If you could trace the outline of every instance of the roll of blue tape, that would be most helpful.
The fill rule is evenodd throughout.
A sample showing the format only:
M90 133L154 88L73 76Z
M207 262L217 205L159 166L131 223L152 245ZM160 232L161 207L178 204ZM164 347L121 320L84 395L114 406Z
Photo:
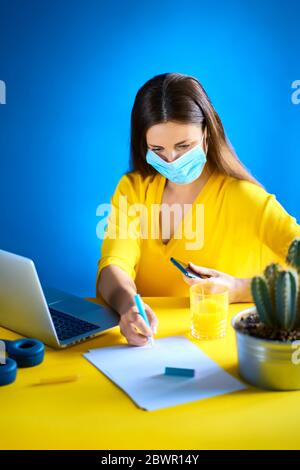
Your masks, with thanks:
M43 361L44 357L45 348L44 344L40 341L35 339L29 338L26 338L13 341L5 341L6 345L7 351L8 356L13 359L17 362L18 367L31 367L35 366L39 364Z
M0 364L0 386L5 385L7 385L15 381L17 373L17 365L16 361L10 358L6 358L6 360L5 364Z

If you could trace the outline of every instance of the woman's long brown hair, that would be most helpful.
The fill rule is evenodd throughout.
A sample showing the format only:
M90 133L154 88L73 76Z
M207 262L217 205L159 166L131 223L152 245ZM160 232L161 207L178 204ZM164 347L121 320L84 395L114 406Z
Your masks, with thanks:
M246 168L239 159L227 138L220 118L203 87L197 79L188 75L177 73L164 73L153 77L144 84L137 92L131 114L131 133L130 146L131 170L137 170L144 176L156 173L155 169L146 162L147 145L146 140L146 132L151 126L169 121L187 124L201 125L203 130L206 129L206 158L210 167L224 174L262 186Z

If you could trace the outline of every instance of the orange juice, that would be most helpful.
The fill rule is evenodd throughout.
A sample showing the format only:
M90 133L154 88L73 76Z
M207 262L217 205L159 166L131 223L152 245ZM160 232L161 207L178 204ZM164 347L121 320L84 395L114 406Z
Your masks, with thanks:
M198 339L216 339L226 336L228 313L228 289L226 286L216 285L212 285L209 283L202 284L200 283L195 285L191 286L190 291L191 326L191 332L192 336Z

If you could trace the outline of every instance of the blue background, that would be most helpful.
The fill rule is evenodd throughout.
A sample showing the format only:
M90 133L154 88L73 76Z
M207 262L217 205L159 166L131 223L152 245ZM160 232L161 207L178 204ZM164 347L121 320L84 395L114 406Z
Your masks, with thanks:
M163 0L144 3L139 1L34 1L0 0L0 79L7 83L7 104L0 107L0 247L33 258L43 282L83 296L95 295L95 278L101 242L96 235L97 218L96 210L99 203L108 203L120 176L128 169L130 114L136 92L143 83L156 74L175 71L196 76L204 86L223 122L226 132L241 160L246 166L298 221L300 217L299 192L299 167L300 105L291 104L291 82L300 78L299 43L300 4L296 1L216 1L212 2Z

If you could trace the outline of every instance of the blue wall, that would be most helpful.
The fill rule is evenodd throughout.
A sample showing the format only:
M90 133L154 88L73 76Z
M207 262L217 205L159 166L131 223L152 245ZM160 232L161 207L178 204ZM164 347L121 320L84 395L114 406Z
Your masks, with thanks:
M7 103L0 106L0 247L35 259L42 282L85 296L94 295L95 276L101 241L96 237L96 208L100 203L108 202L119 177L128 169L130 112L136 92L145 81L156 74L173 71L194 75L202 82L222 119L228 136L242 161L291 214L300 219L299 188L299 167L300 105L291 104L292 82L300 78L299 41L299 25L300 5L298 1L216 1L212 2L163 0L144 3L136 0L119 2L50 0L0 0L0 79L6 82Z

